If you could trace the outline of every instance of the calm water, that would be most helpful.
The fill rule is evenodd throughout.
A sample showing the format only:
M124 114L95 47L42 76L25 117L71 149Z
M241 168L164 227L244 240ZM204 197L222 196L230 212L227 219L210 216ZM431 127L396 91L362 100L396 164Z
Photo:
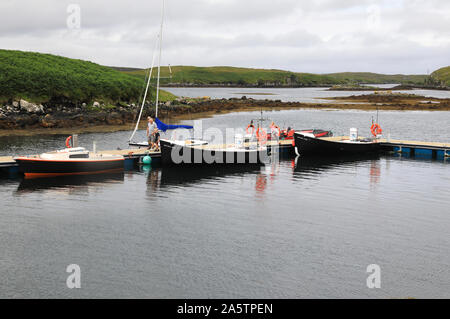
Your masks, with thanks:
M162 298L257 297L291 298L304 297L361 297L365 298L404 297L450 297L450 189L450 162L412 159L386 156L356 160L284 160L275 165L243 169L198 170L149 168L127 171L123 174L42 180L0 179L0 297L158 297ZM450 112L383 112L380 116L381 125L396 138L450 141L450 134L446 129L450 120ZM296 110L264 113L281 124L291 124L295 127L315 127L339 129L354 126L366 135L373 112ZM31 153L62 147L64 136L39 136L27 138L0 138L0 154ZM243 127L259 114L254 112L221 115L203 120L203 127ZM80 135L80 143L90 145L95 139L99 148L125 147L129 132ZM80 264L82 289L66 289L66 267L70 264ZM366 268L370 263L381 266L381 289L368 289Z
M280 100L286 102L325 103L334 102L323 98L336 97L342 97L354 95L360 95L374 93L370 91L329 91L328 88L163 88L166 90L178 96L193 97L197 97L208 96L214 99L223 98L240 98L243 96L256 99L265 99ZM426 90L418 89L416 90L406 90L394 91L409 94L414 94L428 97L445 98L450 98L450 91L438 90ZM371 85L389 89L396 85Z

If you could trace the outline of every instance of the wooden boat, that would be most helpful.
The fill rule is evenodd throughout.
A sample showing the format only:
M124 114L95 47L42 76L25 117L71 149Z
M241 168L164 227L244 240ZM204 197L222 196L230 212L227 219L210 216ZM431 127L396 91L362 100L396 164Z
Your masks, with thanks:
M263 164L268 160L267 149L265 146L252 147L243 145L240 147L234 144L228 145L209 145L206 141L195 140L179 141L160 139L161 153L161 157L162 165L231 165L254 164Z
M77 175L94 174L112 172L123 170L124 166L124 157L120 155L98 155L95 153L91 153L83 147L77 147L73 148L66 148L61 150L30 156L21 156L13 158L19 164L19 171L23 173L27 178L44 177L67 175Z
M314 155L318 154L343 155L349 155L353 154L358 155L369 153L376 153L381 151L381 145L377 139L362 138L352 139L345 137L317 137L309 133L295 132L294 137L295 143L295 147L297 155Z

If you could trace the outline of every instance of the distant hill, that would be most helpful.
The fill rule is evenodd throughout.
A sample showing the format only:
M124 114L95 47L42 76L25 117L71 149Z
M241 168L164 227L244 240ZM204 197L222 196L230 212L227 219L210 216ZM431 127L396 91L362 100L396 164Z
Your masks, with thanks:
M427 77L426 75L404 75L400 74L390 75L374 73L366 72L343 72L341 73L331 73L327 75L333 78L338 79L347 83L353 83L376 84L398 83L403 84L424 84L424 82Z
M308 73L296 73L282 70L270 69L263 69L243 68L223 66L207 67L183 66L171 66L171 75L168 67L161 67L161 83L166 84L171 83L183 85L227 85L250 86L308 86L330 84L340 84L341 81L325 75L312 74ZM122 71L125 68L116 68L126 74L144 77L147 71L143 69L139 70L128 70ZM153 72L152 78L156 76L157 72Z
M316 86L323 86L339 84L371 84L390 83L413 84L423 84L427 76L425 75L390 75L362 72L352 72L321 74L299 73L281 70L228 67L205 67L183 66L171 66L172 75L167 67L161 67L162 84L195 85L223 85L252 86ZM137 76L144 77L147 70L140 69L114 68L127 74ZM154 72L152 78L156 76L156 72Z
M0 102L21 98L35 102L66 101L72 103L91 102L95 100L103 100L107 103L128 102L137 101L142 93L145 75L148 70L135 68L102 66L91 62L47 54L8 50L0 50ZM329 86L338 84L381 83L424 84L424 82L432 86L437 86L441 82L449 85L449 67L443 68L434 72L430 77L423 75L390 75L354 72L323 74L299 73L282 70L243 68L221 66L213 67L173 66L170 73L168 67L161 67L161 81L163 85L184 85L270 87L296 87ZM161 91L161 101L175 99L170 93ZM157 74L155 69L153 79ZM154 88L151 95L154 97Z
M450 87L450 66L449 66L438 69L431 74L431 78L436 81L440 82L441 86L442 84L448 87Z

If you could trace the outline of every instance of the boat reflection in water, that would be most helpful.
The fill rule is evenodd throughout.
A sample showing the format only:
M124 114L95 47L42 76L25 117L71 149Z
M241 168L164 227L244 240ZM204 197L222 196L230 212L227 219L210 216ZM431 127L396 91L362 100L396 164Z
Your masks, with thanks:
M243 175L246 174L257 174L262 166L257 164L253 165L248 165L224 166L215 166L193 167L186 168L180 167L161 168L161 181L160 186L161 188L173 186L184 186L192 184L201 183L211 180L219 180L226 177ZM149 178L152 176L150 173Z
M123 170L118 172L89 175L57 176L59 177L36 178L32 179L23 178L17 189L17 194L20 194L38 191L47 191L49 190L54 191L71 192L72 190L83 191L83 190L88 191L89 187L94 186L99 186L103 187L107 184L112 183L124 183L124 174Z
M168 192L175 191L182 188L186 189L196 187L203 184L219 184L222 182L227 183L234 178L243 179L249 176L253 176L258 177L261 171L265 167L258 164L253 165L236 165L206 166L202 167L194 166L187 167L177 166L141 169L141 172L147 175L147 197L152 200L162 197L166 197Z
M276 178L280 171L280 162L290 162L286 160L282 160L280 161L276 161L261 167L256 177L256 181L255 186L256 195L258 198L262 198L265 196L265 192L268 185L275 184Z
M328 170L350 165L353 164L358 164L366 162L370 162L372 167L376 167L370 170L379 177L380 172L379 171L378 161L380 158L380 156L376 154L366 154L364 155L357 155L335 156L328 157L324 156L304 156L306 157L298 156L295 160L295 165L294 172L300 175L304 174L309 176L322 173Z

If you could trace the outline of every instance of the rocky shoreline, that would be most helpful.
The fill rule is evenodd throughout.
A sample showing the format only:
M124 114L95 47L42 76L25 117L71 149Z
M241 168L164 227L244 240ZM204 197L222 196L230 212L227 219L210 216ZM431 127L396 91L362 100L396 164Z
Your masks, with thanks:
M243 84L231 83L210 83L206 84L196 83L164 83L161 88L206 88L300 88L329 87L333 84L315 84L313 85L297 83L299 84L286 84L271 82L273 83L255 84L247 83Z
M37 104L31 103L22 99L2 106L0 106L0 129L9 130L31 128L53 128L74 127L96 125L120 125L134 120L137 107L134 105L109 107L107 108L96 101L92 106L88 106L84 103L78 107L74 107L70 104L66 105L58 104L60 105Z
M445 86L441 87L430 86L412 85L399 85L389 88L371 87L373 86L368 85L367 87L363 86L341 86L337 85L329 88L328 91L400 91L420 89L429 90L439 90L446 91L450 90L450 88Z
M331 103L317 103L283 102L279 100L263 100L247 99L247 97L226 99L179 99L159 105L159 118L192 118L202 114L217 114L236 111L251 111L255 110L307 108L314 109L351 109L372 110L376 109L385 110L450 110L450 99L444 99L430 98L412 95L393 95L372 94L329 99ZM36 129L49 131L65 128L73 128L77 130L98 126L120 126L136 122L140 106L134 104L110 106L95 102L91 105L82 104L78 107L71 105L58 105L34 104L23 100L19 100L0 107L0 130L31 130ZM155 114L154 105L145 105L143 117Z

